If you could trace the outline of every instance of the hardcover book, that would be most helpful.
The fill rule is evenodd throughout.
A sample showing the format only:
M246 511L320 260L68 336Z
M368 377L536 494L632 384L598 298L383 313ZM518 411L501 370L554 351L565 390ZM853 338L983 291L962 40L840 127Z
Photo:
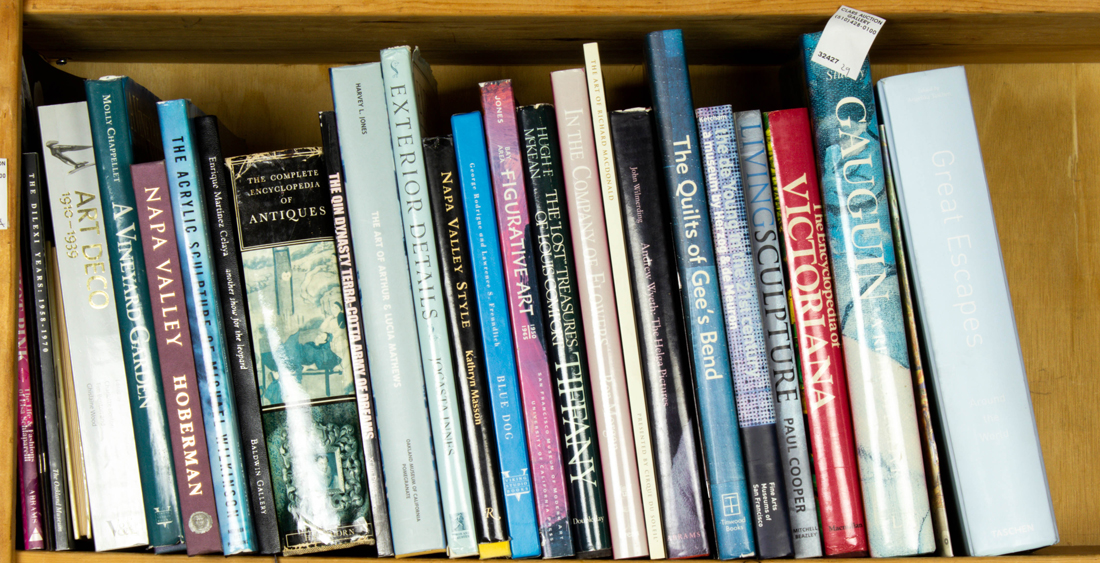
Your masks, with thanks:
M538 265L535 261L512 89L509 80L480 83L483 116L503 260L509 266L504 268L514 349L517 361L520 390L524 412L543 558L568 557L574 555L568 498L566 493L560 432L557 423L557 409L548 361L545 330L543 324L542 299L535 286Z
M149 289L155 294L153 316L160 321L154 324L154 335L160 360L160 372L167 402L174 407L168 410L170 436L173 453L176 482L188 555L222 553L222 543L209 452L205 438L207 430L200 408L196 408L200 401L189 318L186 313L185 295L176 233L164 163L157 161L131 166L132 178L142 245L147 264L146 277Z
M772 387L766 355L764 327L761 317L754 265L759 259L752 249L735 136L735 124L731 107L727 105L696 109L700 135L699 139L706 173L706 182L723 314L726 322L730 360L733 371L737 415L742 439L759 557L769 559L793 555L793 548L783 475L780 464Z
M646 59L656 120L659 167L664 171L664 191L671 217L676 264L683 287L682 298L697 389L698 403L719 559L749 557L755 554L753 528L748 519L750 509L739 434L730 430L737 425L726 332L721 313L721 300L711 227L707 212L706 187L681 30L667 30L647 34Z
M865 60L857 80L827 69L811 60L821 34L809 34L802 37L803 68L806 78L825 212L826 234L835 281L838 320L847 371L870 551L873 558L925 554L935 549L919 436L906 337L904 329L878 137L879 133L870 76L870 64Z
M697 426L696 404L680 302L680 290L675 270L666 266L675 260L656 157L651 111L635 109L613 112L610 117L619 181L618 185L625 227L635 311L638 323L643 374L645 379L651 430L668 557L674 559L708 556L711 534L707 525L707 505Z
M16 390L18 427L16 439L17 479L19 484L23 550L41 550L46 548L46 534L39 475L38 460L39 445L35 420L35 400L33 396L31 370L28 354L25 296L23 277L18 276L18 289L16 354L17 372Z
M806 416L812 450L813 476L816 485L824 552L827 556L867 554L868 549L846 374L841 344L825 228L824 209L819 188L808 114L804 108L767 113L767 131L776 197L781 216L783 244L797 338ZM803 478L809 478L807 467Z
M900 210L933 397L936 404L956 516L961 532L962 551L968 555L981 556L1019 552L1057 543L1058 536L1013 310L963 66L886 78L878 84Z
M538 521L533 494L525 428L505 286L502 257L482 116L479 112L454 115L451 119L460 178L461 196L471 254L481 342L485 355L486 375L492 384L491 405L504 497L511 556L515 558L538 557L541 553Z
M548 352L559 404L560 422L564 440L566 467L572 504L572 523L578 558L610 557L613 543L608 527L609 523L596 431L597 420L592 413L592 392L589 381L589 357L585 349L585 331L578 302L578 287L567 213L565 209L566 190L562 175L562 159L557 146L558 136L553 107L543 104L518 108L517 116L522 138L525 173L534 220L532 226L540 275L538 286L546 302L545 330L548 336Z
M263 423L273 477L272 492L285 554L303 554L374 543L369 503L340 277L337 270L333 220L321 148L305 148L227 158L236 209L246 297L253 326L252 337Z

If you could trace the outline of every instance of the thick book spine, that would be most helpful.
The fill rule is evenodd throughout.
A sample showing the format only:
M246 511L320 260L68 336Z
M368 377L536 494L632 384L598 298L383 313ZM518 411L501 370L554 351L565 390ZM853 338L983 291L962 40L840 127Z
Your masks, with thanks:
M586 336L578 304L578 290L568 218L565 208L565 193L554 108L548 105L518 107L517 120L520 129L525 173L534 220L532 226L540 275L537 286L546 303L545 329L548 336L548 353L559 403L560 422L564 440L566 467L572 503L571 521L579 558L610 557L613 543L609 532L604 479L600 470L601 458L597 444L596 420L592 413L592 392L589 381L589 359L585 349Z
M451 120L460 179L462 206L466 221L479 323L478 330L485 355L486 374L491 385L491 402L497 451L500 465L511 554L513 558L537 557L541 554L535 501L533 497L525 427L509 318L501 252L484 130L480 112L454 115Z
M537 264L535 260L511 81L480 83L482 107L503 260L508 266L504 267L513 341L516 355L521 396L523 403L543 557L548 558L568 557L574 554L568 497L566 491L560 433L557 424L557 410L548 362L542 312L543 303L536 287Z
M197 111L185 99L157 103L165 155L171 155L165 162L172 211L174 219L195 362L202 413L206 427L206 438L212 466L217 469L214 484L224 555L252 552L257 548L246 487L246 468L240 442L233 390L229 382L227 342L222 321L220 292L213 278L213 251L209 235L209 226L190 119Z
M345 194L352 236L365 249L354 254L363 308L374 313L365 317L364 329L385 479L387 504L394 552L398 557L445 551L446 543L430 437L431 432L415 322L411 280L405 254L403 229L381 66L377 63L330 69L330 75L345 182Z
M906 244L931 387L947 464L947 472L963 553L984 556L1035 549L1059 541L1014 315L964 67L956 67L892 77L879 82L878 88ZM898 247L900 269L905 262Z
M25 296L23 276L18 276L17 334L16 345L17 358L16 362L17 376L16 389L18 426L17 443L17 473L19 486L23 544L23 550L41 550L46 548L43 509L38 467L38 456L39 446L35 423L34 400L32 388L31 367L28 355Z
M780 238L763 122L759 110L735 113L734 120L746 218L750 237L754 277L764 334L764 350L772 386L777 436L795 558L821 557L822 551L816 504L812 483L810 459L805 426L795 346L791 329L787 286L785 280L782 256L782 242Z
M125 365L114 300L112 276L103 225L105 218L98 185L87 102L39 107L43 154L49 154L45 166L54 233L59 244L57 253L60 288L63 299L75 403L70 424L77 424L83 447L83 461L96 550L101 551L146 545L148 540L137 453L129 404ZM96 393L78 392L88 388L96 389Z
M768 559L786 557L794 554L775 424L774 399L766 355L764 327L761 317L754 264L756 260L751 243L735 136L732 108L727 105L696 109L700 132L700 145L704 162L712 230L722 298L722 309L726 322L731 365L733 370L737 417L742 438L759 556Z
M354 380L356 400L358 410L360 438L362 445L376 552L379 557L394 555L386 500L381 456L364 331L364 313L355 262L351 229L335 111L320 113L320 122L323 157L328 180L336 246L337 268L340 277L350 361Z
M767 113L769 149L774 176L775 192L781 218L784 255L789 282L804 394L804 402L812 456L824 552L828 556L865 554L868 550L846 376L834 298L834 287L825 235L824 211L818 186L809 120L805 109L794 109ZM809 479L808 466L802 476Z
M704 557L710 555L703 468L700 464L700 451L696 429L697 421L695 400L680 303L680 291L675 271L667 266L674 258L656 160L651 113L645 109L611 113L610 122L618 171L620 198L626 231L626 241L639 330L642 368L646 384L651 432L668 557L674 559Z
M199 400L197 379L189 319L186 314L186 303L176 233L164 163L157 161L131 166L136 208L145 260L149 266L146 271L148 286L155 294L153 314L160 322L154 323L156 343L160 360L160 372L166 395L166 401L174 407L168 410L170 435L173 452L176 481L188 555L221 553L222 545L210 458L206 440L206 426L200 411L194 407Z
M338 269L328 176L320 148L303 148L233 157L226 160L236 207L246 299L253 325L252 338L261 402L261 415L273 477L272 490L283 550L288 555L314 553L374 543L367 487L341 283Z
M408 265L413 282L416 321L432 426L432 433L449 557L464 557L479 554L474 527L463 429L457 417L455 377L451 338L447 326L435 238L435 227L428 202L428 187L422 147L422 133L425 126L423 113L435 95L435 85L430 68L417 51L406 46L382 50L381 58L395 165L397 173Z
M134 424L149 541L152 548L180 544L183 539L163 390L161 384L157 349L152 340L154 320L149 292L145 284L146 270L137 223L136 204L129 170L134 161L158 160L162 157L156 110L156 97L125 76L85 82L101 196L105 210L110 210L104 221L123 347L132 415Z
M803 69L806 74L827 228L826 232L835 277L837 308L846 364L870 549L872 557L904 556L928 553L935 549L910 370L910 362L903 322L879 141L878 124L868 62L864 61L858 80L831 71L811 60L821 34L807 34L802 37Z
M44 506L49 509L47 529L50 533L50 549L60 551L73 549L73 528L64 455L65 447L58 402L60 395L58 381L56 338L51 319L56 312L50 297L48 242L48 204L42 183L41 160L38 152L28 152L23 154L22 171L24 190L24 231L26 235L26 251L23 262L30 283L26 291L30 297L32 313L28 317L28 332L33 334L30 349L37 366L38 385L35 391L38 396L37 404L41 406L43 423L39 450L45 457L45 478L42 488Z
M278 528L270 487L272 479L260 415L260 406L250 336L251 332L243 288L235 212L224 158L217 117L204 115L193 118L196 155L205 196L206 214L211 230L218 234L213 241L213 264L222 302L222 321L226 334L230 357L229 370L232 380L240 439L244 449L249 497L258 553L273 554L280 552Z
M423 148L430 202L435 229L435 240L439 249L444 299L448 326L453 344L453 357L461 375L458 393L461 421L466 437L468 472L470 476L472 498L476 511L474 522L479 550L483 558L507 549L508 536L504 518L504 499L495 444L494 425L485 401L491 401L492 393L487 376L484 353L479 341L479 318L474 295L474 274L460 192L459 175L453 140L448 136L424 139Z
M719 559L727 559L754 556L752 525L749 521L748 496L739 434L732 431L737 425L726 332L721 313L721 301L711 228L707 213L706 190L681 32L677 29L648 34L646 56L655 111L660 166L665 174L665 191L671 215L676 262L683 289L682 295L699 401L700 420L705 448Z

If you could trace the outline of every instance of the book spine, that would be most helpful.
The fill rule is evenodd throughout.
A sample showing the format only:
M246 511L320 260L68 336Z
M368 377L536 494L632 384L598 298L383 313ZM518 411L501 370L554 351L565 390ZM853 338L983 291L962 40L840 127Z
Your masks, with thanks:
M857 445L870 552L873 557L907 556L931 552L935 548L930 515L911 379L909 357L903 323L891 231L889 224L876 113L870 75L870 64L865 60L858 79L852 80L811 61L820 33L802 36L803 66L809 91L811 116L825 209L826 231L834 272L839 323L847 369L854 430Z
M543 557L548 558L568 557L574 554L568 498L566 494L561 443L547 354L542 312L542 298L535 290L537 265L535 261L512 89L509 80L481 83L481 100L489 158L503 260L509 265L505 270L514 347L517 359L521 398L523 403Z
M439 228L435 229L436 244L440 250L440 261L448 327L454 346L453 351L455 364L460 367L459 403L462 423L466 436L468 470L476 513L474 521L479 548L484 558L493 548L491 544L504 544L497 548L506 548L508 537L503 515L505 502L500 477L492 419L486 409L486 401L491 399L492 393L487 376L484 353L479 342L479 318L474 295L474 278L462 202L459 192L459 173L453 141L449 136L424 139L423 147L433 221Z
M435 228L428 203L427 181L422 145L426 98L434 96L434 82L418 51L405 46L382 50L381 57L395 167L397 171L407 259L413 283L416 320L432 425L432 434L447 540L448 554L452 557L464 557L478 554L467 468L465 440L461 425L456 417L455 365L451 357L452 344L446 321L435 239Z
M705 191L705 184L681 33L678 29L650 33L647 37L646 57L655 112L660 167L665 171L665 191L671 215L676 262L680 279L685 284L682 298L699 401L700 421L706 457L719 559L728 559L753 556L753 529L748 519L748 496L739 434L729 430L737 426L726 333L721 314L721 300Z
M511 554L513 558L538 557L541 553L536 510L532 490L525 426L508 310L501 252L484 130L480 112L452 116L452 125L457 163L459 168L462 206L466 222L479 324L478 332L485 355L486 374L491 385L491 402L497 451L500 465Z
M46 477L42 487L43 501L50 511L47 527L52 541L49 547L58 551L71 550L73 538L72 519L68 497L68 483L64 457L64 446L58 400L60 395L57 378L60 372L54 367L57 360L56 335L52 328L51 317L55 312L50 296L48 241L49 237L48 204L44 197L40 155L36 151L23 154L22 171L25 197L24 230L27 235L27 251L24 265L30 282L28 292L32 300L32 314L28 316L28 331L34 332L34 341L30 347L33 354L37 356L38 403L42 408L43 421L41 451L45 456Z
M784 275L782 253L763 122L760 111L747 111L734 114L737 148L742 181L745 211L750 237L754 277L765 339L765 351L772 387L779 455L784 479L788 514L796 558L820 557L822 552L816 505L811 479L806 472L811 466L805 426L795 347L791 330L787 288Z
M381 456L364 332L364 313L355 262L343 171L335 112L328 111L320 114L323 158L327 173L334 229L338 273L340 278L351 366L359 418L360 439L362 444L376 552L379 557L393 556L393 549L386 500Z
M261 423L259 398L250 336L251 332L243 288L235 214L219 133L218 119L213 116L200 116L192 119L196 141L195 146L205 199L206 213L212 231L218 234L213 240L213 264L222 302L222 322L226 332L230 355L229 372L231 376L241 442L245 449L246 471L250 504L258 553L273 554L280 552L280 540L270 487L273 482Z
M101 196L105 210L112 210L104 219L118 315L136 440L149 542L153 548L179 544L184 540L173 468L166 409L159 371L159 357L152 339L155 329L149 290L145 285L146 269L137 223L136 204L129 170L134 161L134 143L145 146L159 144L156 123L156 98L126 77L106 80L89 80L85 82Z
M227 342L222 321L220 293L212 275L213 264L206 209L190 120L192 108L185 99L158 103L164 154L172 156L165 161L171 205L175 227L198 382L198 387L212 467L216 467L214 486L224 554L254 552L257 547L246 488L245 465L241 447L233 391L229 382Z
M653 559L667 559L664 527L659 496L644 379L642 370L637 323L634 314L634 297L631 290L629 268L622 214L618 199L618 183L598 45L594 43L584 44L586 78L596 160L598 164L606 232L621 341L631 419L648 549L648 555Z
M579 558L610 557L613 543L608 528L609 523L595 427L597 422L591 415L592 395L589 382L589 359L585 349L586 336L577 302L578 295L568 217L564 209L566 196L553 107L546 105L518 107L517 118L522 136L525 178L529 186L531 210L534 216L532 235L536 243L536 253L541 275L537 286L542 293L546 304L545 329L548 335L548 353L560 407L560 423L563 430L566 466L572 503L572 525Z
M703 470L699 463L701 454L695 430L697 423L695 400L680 303L680 291L674 270L665 266L674 260L654 148L653 130L650 111L612 112L610 121L618 170L620 198L626 229L626 241L639 330L642 365L646 388L668 557L674 559L704 557L710 554Z
M78 427L83 447L82 458L73 458L74 465L83 460L96 549L100 551L147 545L148 538L133 428L117 314L113 306L114 292L103 222L105 218L100 197L87 102L39 107L43 154L49 154L45 166L54 232L60 245L57 254L59 283L64 301L65 326L75 329L67 333L75 403L73 423ZM90 388L97 390L92 394L75 391ZM97 327L93 330L78 330L85 327Z
M137 214L145 261L150 266L146 271L148 287L157 293L153 315L161 321L154 324L154 336L160 359L160 372L168 402L176 407L168 410L170 435L173 452L175 474L188 555L221 553L222 546L210 459L206 439L206 426L202 416L196 416L194 405L199 400L198 387L189 320L186 314L186 306L177 240L164 163L157 161L131 166Z
M17 355L17 371L16 394L18 407L17 462L24 550L41 550L46 548L44 521L41 490L39 486L38 455L39 446L35 426L34 400L32 388L30 361L28 355L25 297L23 277L19 275L18 284L17 329L16 349Z
M436 484L426 392L415 324L411 280L405 256L403 229L381 66L377 63L332 69L330 73L342 163L345 176L345 192L352 239L360 242L367 251L353 252L364 310L379 312L365 317L364 330L386 488L386 496L394 553L398 556L443 552L447 547ZM411 495L412 475L418 476L417 495Z

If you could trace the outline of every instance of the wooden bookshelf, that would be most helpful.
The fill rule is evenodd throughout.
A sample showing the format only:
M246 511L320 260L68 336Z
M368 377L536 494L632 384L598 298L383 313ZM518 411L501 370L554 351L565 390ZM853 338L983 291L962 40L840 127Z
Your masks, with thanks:
M16 251L17 243L19 45L22 40L51 59L64 58L66 71L85 77L127 73L163 98L188 97L231 127L257 151L319 144L316 111L331 109L327 70L331 65L378 60L378 49L397 44L419 44L434 67L440 90L439 116L478 109L477 82L512 77L520 104L550 101L549 71L582 65L581 43L600 40L611 109L649 105L642 67L642 43L645 32L672 27L685 29L696 105L732 104L738 109L783 107L778 64L793 52L798 33L819 30L841 2L818 0L567 0L556 2L521 0L373 0L193 0L0 0L0 74L0 157L8 160L8 230L0 230L0 319L0 363L14 365ZM1020 561L1100 560L1100 409L1093 407L1100 391L1100 254L1100 166L1100 63L1100 23L1100 5L1082 0L1017 0L1003 4L981 0L873 0L853 5L888 19L872 55L874 77L966 62L972 96L1062 542ZM27 553L15 551L14 394L8 393L0 403L0 560L39 563L138 563L154 556L137 553ZM0 384L14 388L12 371L0 371Z

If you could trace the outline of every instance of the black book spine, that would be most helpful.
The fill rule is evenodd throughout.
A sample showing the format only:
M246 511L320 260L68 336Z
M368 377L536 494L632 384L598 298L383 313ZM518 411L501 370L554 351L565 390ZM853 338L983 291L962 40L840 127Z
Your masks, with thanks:
M595 421L590 408L592 398L583 330L577 295L577 285L554 107L544 104L517 108L517 118L520 131L525 178L529 187L532 232L539 267L538 286L546 301L544 322L549 340L547 349L555 384L568 481L573 512L571 517L578 558L609 557L612 549L600 464Z
M378 557L393 556L394 552L384 485L382 463L363 325L363 310L361 302L350 224L344 192L344 179L335 112L320 112L320 126L324 164L328 175L335 235L338 266L344 303L345 317L360 426L368 491L375 539L375 547Z
M463 380L459 385L461 418L467 441L468 472L472 482L472 494L478 513L475 523L478 544L507 541L509 536L503 519L504 501L496 450L493 419L485 401L492 395L485 368L485 357L480 345L478 312L473 302L473 274L463 209L458 185L459 177L452 137L426 138L423 145L432 215L436 225L435 234L441 260L445 305L456 364Z
M217 117L201 116L193 120L199 165L206 197L207 217L212 223L209 227L215 247L214 261L222 304L222 324L226 327L231 359L230 363L241 441L247 464L249 496L259 552L263 554L278 554L281 549L278 525L272 491L267 449L260 416L260 399L255 375L251 336L239 253L237 224L227 169L225 165Z
M50 238L49 206L43 201L44 177L41 173L40 154L29 151L22 156L22 174L24 197L24 259L22 263L26 282L28 347L32 370L32 377L37 379L36 415L40 436L39 466L41 470L44 509L50 513L46 518L47 546L59 551L73 549L72 525L57 401L58 397L54 357L54 338L51 325L50 291L47 276L48 265L47 242Z
M696 434L697 414L681 302L669 225L657 162L650 110L632 110L611 113L610 121L629 256L645 383L669 559L709 556L706 502L700 443Z

